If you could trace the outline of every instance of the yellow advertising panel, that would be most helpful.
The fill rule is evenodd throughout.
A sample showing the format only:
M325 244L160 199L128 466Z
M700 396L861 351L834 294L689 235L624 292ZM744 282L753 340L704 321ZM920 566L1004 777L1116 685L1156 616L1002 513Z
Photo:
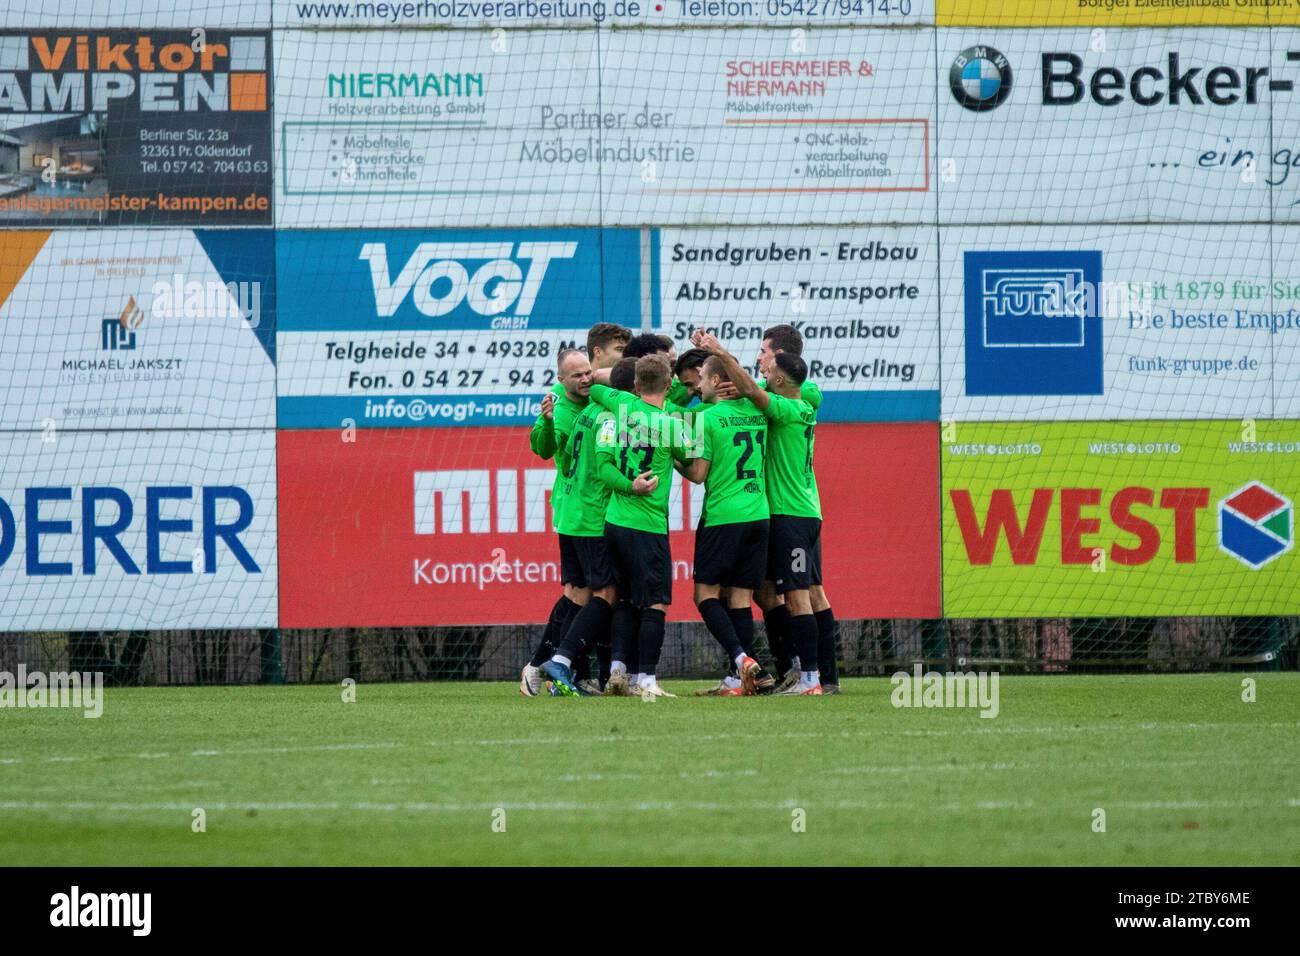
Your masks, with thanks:
M1300 613L1300 552L1295 551L1294 501L1300 489L1300 421L1183 422L957 423L942 442L944 613L951 617L1079 617L1185 615L1263 615Z
M1022 27L1096 26L1259 26L1300 24L1300 3L1295 0L936 0L936 21L939 26L999 26Z

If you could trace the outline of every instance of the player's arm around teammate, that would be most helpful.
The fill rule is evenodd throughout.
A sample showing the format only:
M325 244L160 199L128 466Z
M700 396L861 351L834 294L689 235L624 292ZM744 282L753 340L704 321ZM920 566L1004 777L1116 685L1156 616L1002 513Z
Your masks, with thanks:
M709 333L696 332L695 344L717 355L741 395L751 400L769 419L768 453L771 463L766 478L771 515L767 577L788 610L791 636L800 660L799 680L787 693L822 695L819 672L817 668L819 636L809 593L810 584L821 581L820 508L812 467L815 412L800 396L808 368L800 357L787 353L777 355L768 371L767 386L772 391L765 391Z
M768 531L768 506L763 481L767 426L763 413L748 398L719 399L718 388L731 381L720 358L711 355L701 368L699 387L706 406L697 418L700 457L683 472L690 478L705 483L705 500L695 539L695 601L704 622L735 668L739 678L725 679L714 690L718 696L762 693L772 688L775 682L753 656L753 616L751 608L753 590L762 584L765 572Z
M829 599L821 582L816 580L809 588L811 609L818 627L818 660L824 694L839 693L836 656L836 623ZM783 686L787 690L797 680L798 670L792 669L793 653L791 647L789 613L780 596L772 586L764 586L755 597L763 611L769 642L778 658L778 665L786 677ZM761 372L766 376L775 364L777 355L789 353L802 358L803 340L798 330L789 324L772 326L764 331L757 362ZM819 410L823 397L821 390L813 381L805 379L800 388L800 397L809 404L815 413Z

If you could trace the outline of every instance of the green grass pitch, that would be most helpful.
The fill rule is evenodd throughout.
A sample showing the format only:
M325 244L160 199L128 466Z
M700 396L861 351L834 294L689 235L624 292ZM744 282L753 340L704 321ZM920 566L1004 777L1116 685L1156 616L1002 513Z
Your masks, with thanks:
M893 708L888 679L848 680L841 696L821 699L521 699L512 684L359 685L355 703L344 703L337 686L110 689L98 721L67 710L0 710L0 841L5 865L226 864L894 864L1243 865L1300 863L1300 673L1257 673L1257 702L1242 702L1242 675L1003 677L1000 716L982 719L975 710ZM206 812L206 833L192 832L193 809ZM1105 833L1092 829L1096 808L1105 810ZM700 683L673 683L667 689L687 694Z

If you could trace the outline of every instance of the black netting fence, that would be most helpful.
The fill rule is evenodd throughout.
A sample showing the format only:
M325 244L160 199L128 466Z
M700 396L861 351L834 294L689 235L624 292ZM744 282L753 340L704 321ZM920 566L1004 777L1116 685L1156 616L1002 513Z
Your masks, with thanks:
M102 633L35 632L0 635L0 671L15 672L21 663L29 671L101 671L110 685L197 685L263 683L336 683L348 677L359 682L516 679L543 633L540 625L382 629L149 631ZM1009 620L856 620L839 622L838 659L844 676L882 676L920 663L932 668L993 669L1006 673L1163 672L1251 669L1296 669L1300 652L1300 618L1201 617ZM667 679L708 679L724 671L723 655L700 623L669 624L659 674ZM761 623L755 628L760 657L769 660Z

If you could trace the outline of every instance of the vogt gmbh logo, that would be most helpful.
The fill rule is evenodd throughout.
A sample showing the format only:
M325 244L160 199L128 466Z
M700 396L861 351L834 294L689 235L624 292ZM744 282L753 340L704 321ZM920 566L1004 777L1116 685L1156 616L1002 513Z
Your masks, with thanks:
M378 241L364 244L358 257L369 264L378 317L393 317L409 297L418 313L430 317L443 317L463 306L480 316L492 318L492 329L526 329L551 261L571 259L577 251L577 242L421 242L395 276L391 275L387 244Z
M1251 481L1220 501L1218 507L1218 529L1220 549L1253 570L1261 568L1292 549L1294 542L1293 502L1259 481Z
M950 69L950 88L955 99L963 108L977 112L992 110L1006 100L1012 90L1012 72L1008 59L993 47L978 45L963 50L954 61Z
M976 396L1043 395L1101 395L1103 391L1102 308L1102 259L1100 251L1007 251L964 253L966 394Z

